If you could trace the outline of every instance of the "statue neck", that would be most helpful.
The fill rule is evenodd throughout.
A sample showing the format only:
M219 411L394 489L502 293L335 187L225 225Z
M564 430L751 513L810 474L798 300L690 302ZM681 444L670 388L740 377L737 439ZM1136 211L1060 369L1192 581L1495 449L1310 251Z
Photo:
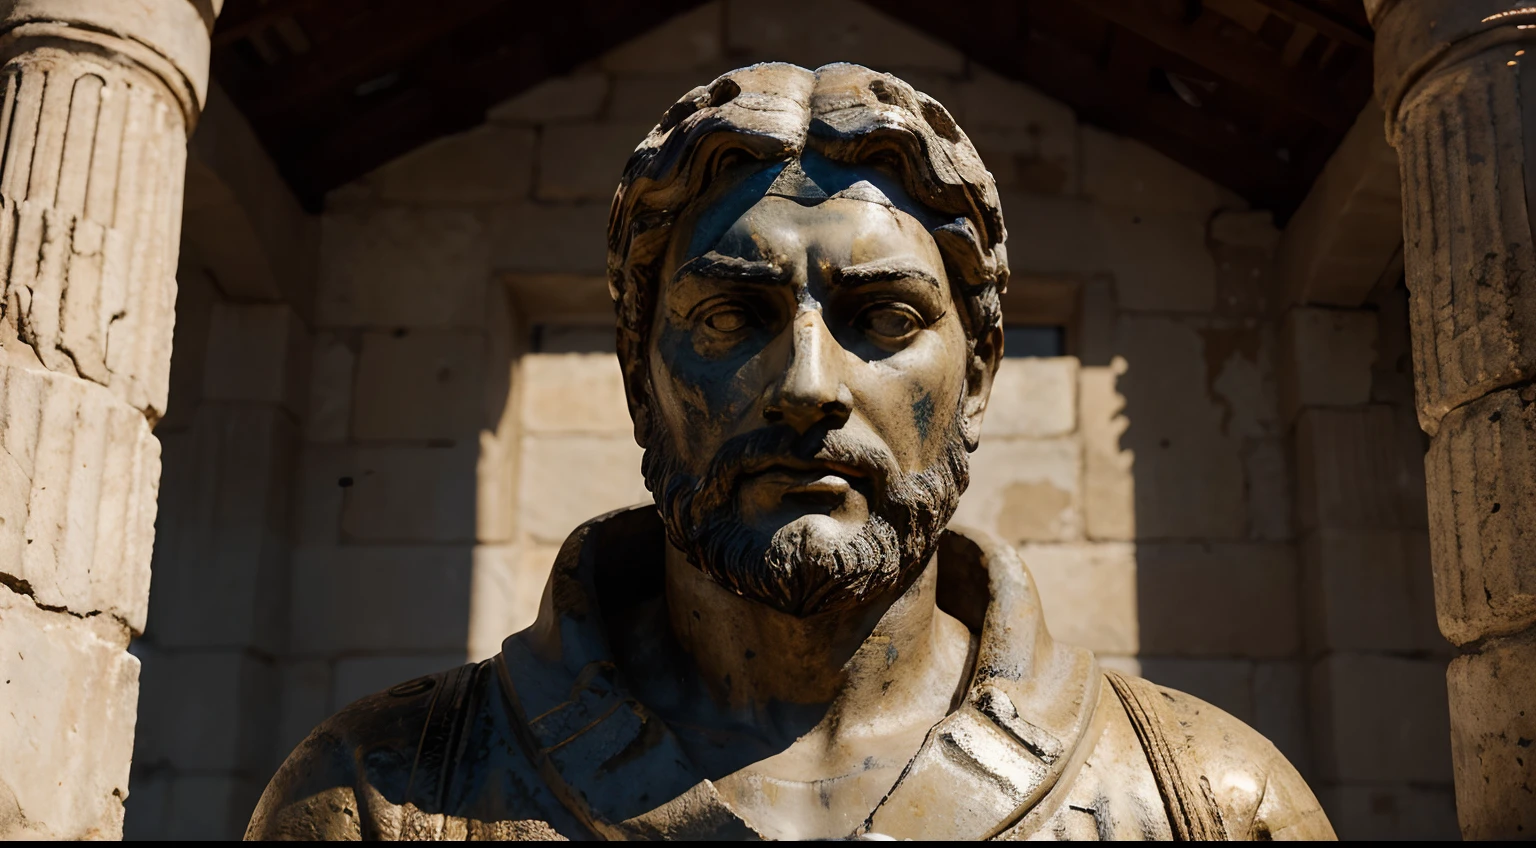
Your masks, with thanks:
M795 617L726 590L686 561L685 555L668 544L666 560L666 593L671 629L719 706L739 716L761 716L771 703L833 706L838 714L861 713L864 706L881 710L905 710L912 700L931 700L933 684L964 670L951 668L954 650L935 649L954 640L941 638L962 625L936 608L937 558L931 558L918 576L905 587L860 608Z

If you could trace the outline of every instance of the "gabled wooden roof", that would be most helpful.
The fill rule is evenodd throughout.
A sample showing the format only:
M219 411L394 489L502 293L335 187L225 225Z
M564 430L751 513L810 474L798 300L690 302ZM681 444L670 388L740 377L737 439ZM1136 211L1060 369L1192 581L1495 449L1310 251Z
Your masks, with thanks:
M865 0L870 6L946 41L983 66L1032 86L1074 108L1083 120L1142 141L1284 219L1293 211L1371 94L1371 33L1360 0L949 0L938 15L932 0ZM552 76L560 75L697 4L700 0L569 0L553 4L508 0L446 0L424 6L420 0L227 0L214 35L213 73L247 117L297 195L313 209L329 191L430 140L478 125L488 108Z

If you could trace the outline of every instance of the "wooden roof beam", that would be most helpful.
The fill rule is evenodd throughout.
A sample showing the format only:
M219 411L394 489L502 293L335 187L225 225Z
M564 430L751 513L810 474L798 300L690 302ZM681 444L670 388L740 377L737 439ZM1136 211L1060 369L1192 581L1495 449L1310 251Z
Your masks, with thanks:
M1334 40L1369 50L1373 47L1374 35L1368 28L1362 31L1348 22L1337 19L1298 0L1250 0L1269 9L1292 22L1305 25Z
M1344 112L1332 92L1335 84L1316 75L1281 71L1277 64L1263 61L1263 53L1245 49L1214 38L1204 38L1187 26L1160 14L1156 5L1145 0L1074 0L1077 4L1171 52L1179 55L1236 85L1298 112L1331 128L1342 130L1350 126L1355 115Z
M272 69L271 75L237 93L243 110L255 122L267 116L288 113L287 117L345 88L367 81L415 58L432 43L506 5L508 0L461 0L435 5L424 13L419 0L390 0L371 9L367 21L344 37ZM416 21L413 26L400 26L402 18Z

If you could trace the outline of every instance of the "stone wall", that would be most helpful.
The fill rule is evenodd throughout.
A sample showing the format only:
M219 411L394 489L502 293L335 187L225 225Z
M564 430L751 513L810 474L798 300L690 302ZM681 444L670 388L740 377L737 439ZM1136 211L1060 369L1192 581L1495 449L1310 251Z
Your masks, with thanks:
M189 149L184 235L177 273L176 320L168 408L155 431L162 448L163 468L151 579L148 625L130 649L143 665L125 834L129 838L236 838L281 756L276 737L287 665L293 482L307 401L318 222L299 208L235 107L215 88Z
M1265 213L1139 144L1078 123L1071 109L977 67L956 51L849 0L766 3L718 0L493 109L482 128L430 144L331 194L321 219L315 285L236 287L184 273L173 390L166 437L166 481L145 665L145 705L129 819L130 833L234 836L269 769L317 722L352 699L410 677L495 653L502 637L531 620L555 548L580 521L647 498L619 382L603 270L607 208L624 160L665 108L687 89L754 60L853 61L896 73L950 107L1000 181L1014 273L1007 322L1064 327L1066 356L1004 360L959 520L1018 544L1039 585L1054 634L1097 650L1105 663L1201 696L1259 728L1312 779L1345 836L1430 833L1449 824L1442 655L1420 593L1425 570L1419 446L1399 426L1413 406L1396 350L1407 323L1392 301L1343 316L1287 311L1272 259L1280 236ZM1365 455L1391 491L1391 511L1361 518L1353 461ZM1313 394L1297 375L1319 370L1348 389ZM199 797L217 797L220 812L196 818L179 811Z

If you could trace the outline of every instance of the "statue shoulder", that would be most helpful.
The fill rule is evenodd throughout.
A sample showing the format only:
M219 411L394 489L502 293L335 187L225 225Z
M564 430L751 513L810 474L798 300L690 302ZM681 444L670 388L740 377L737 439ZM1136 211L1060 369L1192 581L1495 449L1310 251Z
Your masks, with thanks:
M1220 813L1222 829L1233 839L1294 840L1335 839L1333 829L1317 800L1296 769L1270 741L1242 721L1197 697L1139 679L1119 678L1132 683L1131 690L1146 712L1153 714L1169 744L1166 753L1182 770L1187 795L1202 794ZM1127 711L1136 722L1134 704L1126 701ZM1148 750L1149 761L1159 756L1158 752ZM1159 771L1158 763L1153 763L1154 774Z
M381 804L387 806L402 803L422 734L438 691L452 671L416 679L356 700L317 726L288 756L263 793L246 832L246 840L296 840L359 839L371 835L369 819L379 817Z

